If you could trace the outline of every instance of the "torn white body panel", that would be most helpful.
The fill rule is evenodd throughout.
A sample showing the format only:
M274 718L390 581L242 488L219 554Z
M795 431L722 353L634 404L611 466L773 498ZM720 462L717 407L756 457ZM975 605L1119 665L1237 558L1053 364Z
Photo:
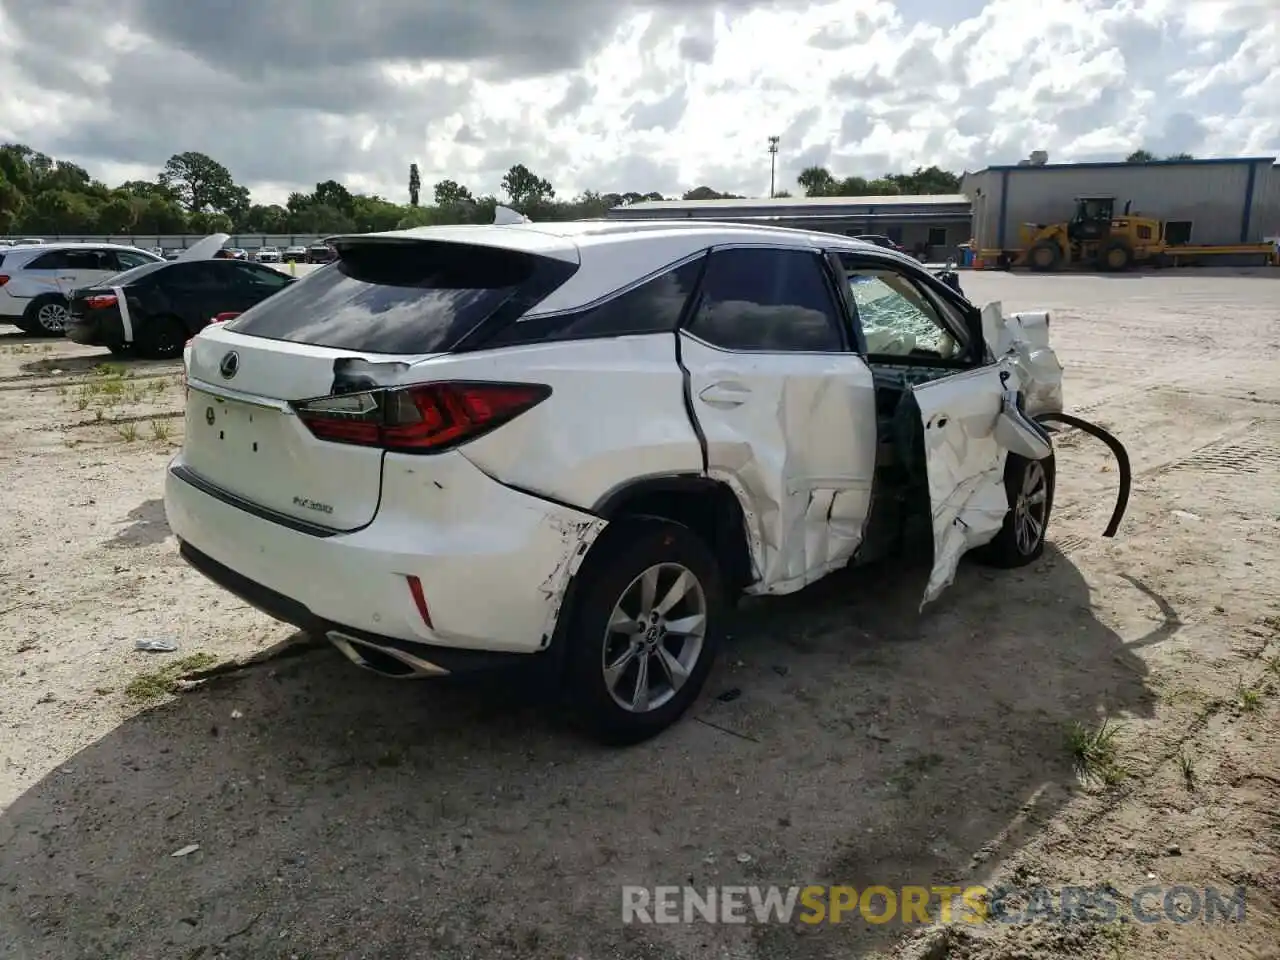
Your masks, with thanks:
M1062 366L1049 343L1049 316L1045 311L1016 313L1005 317L998 301L982 308L983 333L993 362L979 370L934 381L913 388L922 416L934 535L934 562L922 603L932 602L952 581L963 553L990 542L999 532L1010 506L1004 480L1008 452L1036 461L1052 454L1052 444L1030 419L1041 412L1059 412L1062 408Z
M915 386L913 392L921 414L934 539L934 561L922 603L932 602L953 580L961 555L990 541L998 533L1009 507L1003 479L1007 452L996 439L997 422L1001 416L1003 391L1000 375L1007 367L1000 363Z
M757 579L749 592L777 594L793 592L846 564L859 546L870 505L876 453L874 383L870 368L855 354L746 354L721 351L687 334L681 334L681 360L689 375L690 400L706 444L708 474L729 484L739 496L747 521Z
M1063 412L1062 366L1049 341L1049 315L1047 311L1026 311L1003 315L1001 303L995 300L982 308L983 335L995 361L1008 356L1018 376L1019 388L1023 394L1027 413L1034 416L1044 412Z

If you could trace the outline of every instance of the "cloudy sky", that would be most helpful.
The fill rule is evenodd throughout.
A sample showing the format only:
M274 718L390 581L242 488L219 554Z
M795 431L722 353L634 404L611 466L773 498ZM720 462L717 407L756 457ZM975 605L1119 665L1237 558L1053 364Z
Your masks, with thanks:
M0 138L73 160L109 183L155 174L171 153L196 149L221 160L261 203L329 178L397 200L407 199L407 164L419 162L425 187L448 176L480 192L496 192L503 171L518 161L551 180L562 197L588 189L675 194L701 184L754 196L768 191L767 136L779 135L779 186L791 186L802 167L822 163L838 175L873 175L935 163L957 171L1017 159L1044 148L1052 161L1119 158L1136 147L1204 156L1280 154L1280 0L831 0L112 0L0 0Z

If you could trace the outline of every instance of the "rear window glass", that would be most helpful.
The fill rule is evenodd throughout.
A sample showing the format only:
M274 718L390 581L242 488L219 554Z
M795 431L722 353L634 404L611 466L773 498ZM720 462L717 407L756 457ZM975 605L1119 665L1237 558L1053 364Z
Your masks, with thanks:
M407 243L366 243L343 248L338 261L313 273L257 305L226 325L228 330L260 337L370 353L427 353L447 350L509 303L525 301L529 287L538 287L539 299L546 295L545 259L517 251L467 244L418 241ZM566 270L553 286L558 286L573 268L564 263Z

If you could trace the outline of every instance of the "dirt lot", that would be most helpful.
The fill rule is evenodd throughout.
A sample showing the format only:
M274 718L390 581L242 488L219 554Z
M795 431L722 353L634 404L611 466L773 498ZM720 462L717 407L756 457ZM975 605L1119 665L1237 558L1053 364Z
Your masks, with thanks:
M880 569L832 577L797 597L747 604L697 717L643 747L611 753L585 743L515 684L398 684L361 673L323 646L260 663L170 696L171 678L213 662L245 657L289 638L291 632L222 594L180 563L162 513L162 467L180 438L182 388L173 363L101 368L105 353L0 332L0 459L6 508L0 516L0 811L0 956L18 958L734 958L768 960L884 956L946 958L1234 958L1280 956L1280 293L1280 270L1269 276L964 277L970 296L1016 308L1047 306L1068 372L1068 407L1111 427L1129 446L1136 472L1131 510L1116 540L1101 540L1117 477L1101 444L1075 434L1062 437L1053 546L1035 568L1000 574L966 565L946 598L917 615L923 570ZM1147 884L1247 889L1244 922L1083 925L968 925L920 934L891 923L622 926L621 884L997 884L1114 886L1124 896ZM1076 773L1071 725L1096 732L1105 718L1115 739L1075 745L1093 779ZM136 653L138 638L171 637L177 654Z

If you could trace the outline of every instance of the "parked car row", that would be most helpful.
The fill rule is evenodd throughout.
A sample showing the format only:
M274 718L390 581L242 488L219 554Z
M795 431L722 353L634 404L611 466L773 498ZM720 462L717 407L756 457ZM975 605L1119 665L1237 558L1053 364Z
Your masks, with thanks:
M117 355L134 352L149 359L172 359L180 356L187 341L219 316L242 312L293 283L295 279L267 266L230 257L147 264L118 275L99 284L76 291L70 304L66 337L81 344L104 346Z
M36 246L0 248L0 323L12 323L29 335L65 336L81 344L105 346L114 354L135 353L146 358L165 359L179 356L186 341L220 314L239 313L292 283L293 278L271 267L248 261L245 251L218 247L218 236L184 251L157 252L109 244L51 243Z

